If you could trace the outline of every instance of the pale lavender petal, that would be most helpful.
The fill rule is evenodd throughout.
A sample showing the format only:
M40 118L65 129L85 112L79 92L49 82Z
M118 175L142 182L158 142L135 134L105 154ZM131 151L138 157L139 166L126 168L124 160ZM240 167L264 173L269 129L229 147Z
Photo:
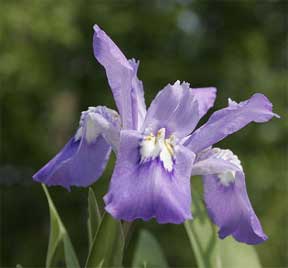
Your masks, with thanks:
M232 235L238 241L250 244L257 244L262 242L267 239L266 235L263 232L262 228L249 200L246 189L245 183L245 179L241 163L237 156L227 149L209 148L199 153L196 158L195 163L193 166L192 175L203 175L204 185L204 195L208 213L214 223L218 225L220 238L224 238L229 235Z
M263 94L255 93L249 100L241 102L239 104L230 101L228 107L220 110L213 113L208 122L198 129L185 141L184 145L196 153L218 142L223 139L227 136L239 130L251 122L255 122L260 123L268 121L274 116L280 117L272 112L272 104Z
M127 221L132 221L136 219L148 220L154 217L160 223L181 223L192 217L190 208L191 204L190 179L191 170L195 155L189 150L182 146L176 146L175 150L176 154L173 172L169 172L165 169L160 161L156 159L144 163L140 163L139 144L143 137L136 131L121 131L121 141L117 161L111 181L109 191L104 198L106 206L105 208L113 217Z
M69 190L71 186L80 186L85 187L93 183L101 176L109 158L111 148L104 139L103 137L99 136L93 144L88 144L84 139L75 141L74 136L59 153L34 175L33 178L36 181L41 182L49 186L52 185L61 185Z
M77 151L80 143L80 140L76 141L73 136L60 152L44 166L36 173L33 175L33 179L39 182L45 183L45 182L55 171L59 166L60 165L74 156L74 155ZM69 189L69 185L61 182L63 180L59 181L59 185L61 185Z
M107 141L110 136L115 137L117 136L117 128L118 130L118 137L120 132L120 122L119 117L116 112L105 107L100 106L96 107L90 107L88 111L82 113L80 122L80 126L75 136L71 138L62 150L51 160L33 176L34 180L44 183L47 185L60 185L68 189L72 186L81 186L85 187L96 181L102 174L105 168L111 151L111 147ZM93 115L103 116L101 121L95 121ZM110 130L108 130L106 125L109 120L110 124ZM99 123L104 122L103 126Z
M139 65L139 61L134 60L136 59L132 59L128 61L132 67L134 71L133 77L132 80L132 89L131 93L132 103L132 110L134 122L133 123L134 125L134 129L140 130L143 124L146 114L146 106L145 102L143 85L142 81L138 79L137 74L138 69Z
M245 177L243 172L236 172L236 179L227 186L223 185L220 181L218 175L211 175L203 176L204 184L205 201L209 215L214 223L219 227L219 237L222 239L231 234L237 241L249 244L258 244L263 242L268 238L263 231L260 223L252 207L247 194L245 182Z
M143 89L142 84L137 77L138 64L134 61L128 61L127 59L117 46L103 30L102 31L98 25L94 25L93 49L95 57L101 65L105 68L107 77L119 112L121 116L124 129L137 129L143 115L143 110L145 107ZM142 110L140 114L135 112L136 109Z
M199 175L207 175L223 173L231 171L241 171L242 167L240 162L237 156L233 154L230 150L225 150L217 148L209 148L204 150L197 154L192 170L192 176Z
M204 116L211 107L213 107L215 101L217 89L214 87L210 87L206 88L193 88L192 91L195 99L197 100L198 104L199 116L200 118Z
M106 116L107 117L103 116L103 110L102 113L96 112L89 112L86 119L87 123L86 123L90 128L97 135L100 133L107 143L111 145L115 153L117 153L120 141L120 119L118 114L114 111L105 107ZM86 138L89 142L89 136L87 136L87 131L86 133ZM93 132L92 135L92 140L93 138Z
M213 158L209 158L204 160L195 162L192 169L192 176L199 175L207 175L225 172L233 170L234 171L236 171L240 169L235 165L222 159Z
M198 103L194 97L193 90L189 88L189 84L184 82L182 84L178 81L172 85L168 84L164 89L160 91L152 102L147 112L143 127L143 131L156 133L160 128L165 128L168 136L173 132L177 137L182 138L191 133L196 126L200 118L198 111Z

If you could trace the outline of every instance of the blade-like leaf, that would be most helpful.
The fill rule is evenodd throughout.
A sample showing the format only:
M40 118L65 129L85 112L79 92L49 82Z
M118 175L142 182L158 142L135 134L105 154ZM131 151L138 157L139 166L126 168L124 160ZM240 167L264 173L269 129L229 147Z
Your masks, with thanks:
M92 188L89 188L88 197L88 223L87 221L88 228L88 234L89 244L89 248L91 248L93 240L94 237L101 222L101 216L99 208L97 202L94 192Z
M250 267L257 268L261 268L261 265L256 251L254 247L253 246L237 242L231 237L224 238L226 239L220 241L220 253L222 265L223 268L231 268L229 267L237 268Z
M198 194L193 191L193 199L192 212L195 220L185 222L185 228L193 250L199 268L232 268L230 267L237 268L247 267L260 268L261 266L255 249L253 246L240 243L229 237L222 240L218 238L215 225L213 225L208 216L202 200Z
M124 237L122 229L121 223L113 218L107 213L105 213L93 241L93 244L89 253L86 264L86 267L116 267L121 266L123 254L124 244Z
M66 266L67 267L75 268L80 267L79 263L72 244L66 229L61 220L55 206L45 185L41 184L46 195L48 202L50 214L50 233L49 242L46 260L46 267L48 268L55 265L55 263L60 257L63 253L63 247L64 249L64 255Z
M64 247L65 258L66 266L67 267L75 268L80 267L76 254L75 254L73 246L69 237L66 230L66 232L63 237Z
M143 229L140 233L133 258L132 267L143 267L141 268L148 267L146 268L153 267L159 267L163 268L168 267L168 263L167 262L160 246L157 241L151 233Z
M217 234L215 229L205 213L204 207L197 193L193 192L192 213L194 220L189 220L184 223L186 231L192 247L199 268L210 268L212 267L221 268L221 260L219 254L219 248Z

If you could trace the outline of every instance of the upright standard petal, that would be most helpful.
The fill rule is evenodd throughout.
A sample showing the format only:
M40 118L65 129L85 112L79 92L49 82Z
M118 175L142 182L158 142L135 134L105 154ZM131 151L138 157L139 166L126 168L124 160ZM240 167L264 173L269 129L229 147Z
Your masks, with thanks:
M161 128L165 128L168 136L173 133L179 138L182 138L189 134L193 131L197 124L200 118L199 116L198 103L194 96L193 92L188 83L184 82L182 84L178 81L172 85L168 84L163 90L161 90L152 102L148 110L142 129L143 131L148 133L152 132L153 133L157 132Z
M132 80L132 89L131 93L132 103L132 107L133 121L134 129L140 130L140 129L143 124L146 114L146 107L144 95L143 82L138 79L137 74L138 69L139 65L139 61L134 60L136 59L132 59L128 61L130 63L132 67L134 72Z
M116 112L105 107L97 106L99 107L90 107L88 111L82 113L80 122L80 126L74 137L72 137L62 150L51 160L33 176L34 180L44 183L49 186L52 185L61 185L69 190L71 185L85 187L91 184L101 176L106 165L110 154L111 148L107 140L111 140L116 139L117 144L117 128L118 130L118 137L120 132L120 122L119 117ZM97 121L93 119L96 114L103 119ZM110 121L110 131L107 126L107 121Z
M132 221L136 219L148 220L154 217L160 223L181 223L192 217L190 208L191 204L190 177L193 161L195 155L189 150L180 145L175 147L174 169L169 172L158 157L149 161L142 162L140 153L139 146L143 138L137 131L121 131L121 138L119 151L117 161L111 181L109 191L104 198L106 204L105 208L113 217L127 221Z
M217 89L214 87L209 87L205 88L193 88L192 91L193 94L195 99L197 100L199 113L199 117L202 118L207 112L211 107L213 107L216 97L216 95Z
M228 107L215 112L203 126L198 129L186 140L184 145L186 146L194 152L197 153L210 146L218 142L223 139L227 136L239 130L251 122L262 123L270 120L273 116L280 117L272 112L272 105L270 101L262 94L256 93L251 98L246 101L240 102L239 104L235 102L230 100Z
M204 195L208 213L212 220L219 228L219 237L222 239L231 234L237 241L249 244L257 244L265 241L267 238L263 231L260 223L252 207L246 191L245 178L241 164L237 156L230 151L217 148L212 148L198 154L196 162L193 168L192 174L203 175L204 187Z
M110 86L119 112L121 116L124 129L137 129L139 124L145 115L144 109L146 112L142 82L137 77L138 62L134 60L128 61L124 55L117 46L103 30L102 31L98 25L94 25L93 49L95 57L101 65L105 68L108 80ZM136 112L138 108L140 112Z

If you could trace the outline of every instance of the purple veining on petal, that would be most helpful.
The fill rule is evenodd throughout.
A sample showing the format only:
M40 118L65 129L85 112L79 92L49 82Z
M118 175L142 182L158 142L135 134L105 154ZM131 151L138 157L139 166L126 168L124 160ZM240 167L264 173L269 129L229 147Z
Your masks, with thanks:
M190 182L190 176L194 155L193 153L181 146L177 147L176 154L176 160L173 173L167 171L158 159L148 161L139 165L140 158L139 151L139 147L142 137L140 133L133 131L122 131L119 153L113 175L111 181L109 190L105 197L106 210L115 218L130 221L140 218L146 220L154 218L160 223L181 223L187 219L191 218L191 214L190 207L191 203Z

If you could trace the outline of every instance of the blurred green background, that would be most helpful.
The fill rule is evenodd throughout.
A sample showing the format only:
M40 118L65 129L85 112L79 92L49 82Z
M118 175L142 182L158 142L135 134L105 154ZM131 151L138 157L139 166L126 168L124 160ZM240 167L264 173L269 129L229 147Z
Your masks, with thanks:
M190 0L164 1L27 0L0 0L0 90L1 112L1 161L0 168L1 198L0 267L14 266L19 263L26 267L39 267L44 265L49 233L49 217L46 199L39 184L33 182L31 176L60 149L77 128L80 112L90 106L103 105L115 107L103 68L94 59L92 51L92 25L98 23L119 46L128 58L134 57L140 60L139 78L143 80L147 105L151 102L156 93L168 83L179 79L190 82L193 87L217 86L218 94L215 109L226 106L228 96L237 101L246 99L256 92L263 92L272 102L276 112L282 116L281 120L274 119L266 124L252 124L218 144L224 148L229 148L239 156L246 171L247 188L252 203L269 238L267 242L256 247L264 267L288 267L288 248L287 119L287 87L288 81L287 60L288 1L239 1ZM83 264L88 246L86 226L87 208L87 189L73 188L71 193L59 187L52 187L50 192L75 245L76 251ZM162 246L171 266L194 266L195 262L183 226L171 225L158 225L153 221L146 223L139 221L136 226L135 236L140 227L150 229ZM102 179L93 186L100 202L107 189L113 166L113 158ZM134 238L129 246L125 260L128 266L133 252ZM201 123L208 119L207 115Z

